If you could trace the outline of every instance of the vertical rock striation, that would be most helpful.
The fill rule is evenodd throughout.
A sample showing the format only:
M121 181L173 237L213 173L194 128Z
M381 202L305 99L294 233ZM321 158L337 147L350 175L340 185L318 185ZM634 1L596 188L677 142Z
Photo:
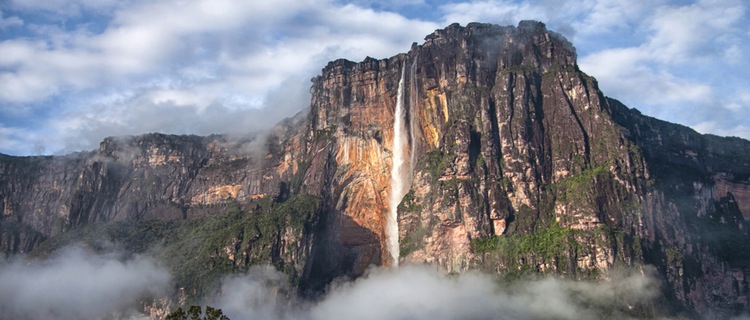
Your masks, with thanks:
M368 59L358 64L339 61L327 67L314 83L325 82L327 86L313 90L314 98L335 91L336 97L311 112L326 120L325 125L350 140L354 136L382 136L371 152L383 155L392 144L394 128L390 128L398 94L398 75L405 64L411 62L407 84L409 122L415 127L410 136L413 164L413 181L398 210L401 262L433 263L446 272L461 272L476 268L511 276L531 272L552 273L578 279L607 277L611 269L655 264L666 281L665 292L676 304L705 314L714 310L746 310L747 235L743 214L750 170L746 155L724 149L749 150L747 141L699 135L688 129L644 117L600 93L595 79L578 70L574 48L565 39L535 22L522 22L517 28L482 24L452 25L427 36L424 45L415 44L407 54L380 61ZM346 217L365 208L375 219L387 210L380 205L354 200L339 208ZM389 190L380 170L358 170L353 174L372 183L377 190ZM677 153L705 159L687 168ZM359 224L379 235L383 233L376 224ZM379 121L351 120L364 113ZM363 260L376 261L360 251ZM391 166L387 158L380 163Z

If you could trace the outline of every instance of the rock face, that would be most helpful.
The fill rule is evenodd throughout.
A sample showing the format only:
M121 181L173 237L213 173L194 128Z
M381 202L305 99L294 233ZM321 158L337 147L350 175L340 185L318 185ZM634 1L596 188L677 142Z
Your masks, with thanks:
M664 280L663 291L673 306L685 312L721 317L747 310L750 247L745 219L750 213L750 141L701 135L685 127L649 118L600 93L595 79L579 71L573 46L540 23L524 21L515 28L484 24L452 25L428 35L422 45L414 44L408 53L381 60L368 58L359 63L342 60L330 62L312 82L312 101L307 117L300 115L279 125L268 138L239 142L219 136L206 137L155 135L104 140L99 151L59 157L0 157L1 246L6 255L29 252L48 239L92 223L132 220L182 220L216 214L230 201L249 207L267 200L282 208L287 199L305 194L321 201L303 229L276 228L270 259L281 256L299 277L302 290L318 290L337 276L359 276L371 265L389 265L386 228L393 156L394 116L400 80L405 82L403 97L408 127L409 190L398 208L400 263L431 263L448 273L479 269L508 277L533 273L556 274L575 279L606 279L613 268L654 265ZM242 237L229 237L225 245L244 243ZM240 251L227 250L226 259L235 260ZM260 141L263 148L246 148L246 144Z

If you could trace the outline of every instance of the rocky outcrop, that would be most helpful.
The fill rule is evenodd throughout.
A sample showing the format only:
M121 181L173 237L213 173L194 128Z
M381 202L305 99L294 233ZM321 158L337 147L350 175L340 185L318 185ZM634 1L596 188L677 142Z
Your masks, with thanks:
M404 237L414 238L412 230L430 230L420 239L409 239L403 243L408 252L407 260L436 262L448 271L462 272L478 264L483 265L486 258L469 249L472 240L533 233L551 228L582 231L580 242L591 244L582 254L590 258L566 257L569 270L559 270L559 264L541 268L574 274L579 263L583 270L606 269L614 263L615 254L611 248L596 245L600 230L616 220L619 228L636 228L639 218L636 212L637 195L647 174L642 159L631 154L634 145L624 137L608 114L606 100L597 88L595 80L579 71L573 47L558 35L547 31L541 23L524 22L517 28L501 28L489 25L472 24L464 28L454 25L429 36L424 46L411 48L421 62L415 77L422 85L416 107L426 140L420 149L426 150L416 168L411 202L402 218ZM552 257L526 257L524 264L548 265ZM429 120L436 117L434 110L446 110L438 113L444 119L437 123ZM622 210L623 204L630 204L630 210Z
M719 318L728 316L716 310L747 311L749 247L747 225L744 217L748 203L745 193L750 182L750 156L745 151L750 149L748 141L737 138L724 138L711 135L701 135L688 128L641 115L638 111L629 109L617 101L609 99L614 119L624 128L628 138L636 142L650 168L651 174L642 204L644 226L644 262L657 266L665 277L669 296L704 314L717 312Z
M524 21L515 28L473 23L464 27L455 24L426 36L424 44L413 44L409 52L381 60L368 58L359 63L342 60L330 62L312 82L310 111L280 124L268 137L239 141L220 136L203 137L159 135L105 139L98 151L59 157L0 158L0 197L2 212L0 244L7 255L28 252L47 239L97 222L163 220L184 221L226 213L227 204L236 203L252 212L272 212L273 227L259 233L257 224L221 241L221 257L232 265L243 255L272 261L279 267L291 266L302 291L316 292L337 276L359 276L371 265L388 265L391 260L386 244L396 102L403 101L408 127L409 174L405 176L410 189L398 207L400 263L431 263L447 273L480 269L510 278L532 274L554 274L576 279L606 279L614 268L655 265L664 280L663 291L674 307L690 314L711 314L721 317L748 309L748 235L745 219L750 213L750 141L702 135L684 127L649 118L600 93L596 80L579 70L573 45L538 22ZM280 212L261 208L285 208L301 196L316 200L316 210L301 221L278 219ZM399 98L399 81L404 89Z
M747 266L745 260L747 235L743 216L750 166L741 150L750 150L748 141L699 135L690 129L647 118L602 95L595 80L578 70L574 48L564 39L535 22L523 22L516 28L481 24L453 25L429 35L423 45L413 45L409 53L378 61L369 58L358 64L345 61L332 62L314 82L311 120L317 129L334 136L337 173L357 178L332 181L340 190L336 215L347 216L378 235L381 253L358 251L361 261L383 262L387 180L393 118L398 82L403 72L414 168L411 189L398 209L402 263L433 263L446 272L461 272L475 268L511 276L530 272L553 273L575 278L606 278L611 269L656 264L667 281L665 292L679 306L702 313L745 310ZM355 168L359 161L347 161L352 140L367 147L357 149L370 157L366 167ZM350 196L367 184L369 197Z

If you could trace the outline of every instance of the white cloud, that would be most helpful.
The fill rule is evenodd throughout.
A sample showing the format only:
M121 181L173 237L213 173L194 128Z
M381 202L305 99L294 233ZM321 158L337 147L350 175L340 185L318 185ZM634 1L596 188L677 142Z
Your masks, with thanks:
M616 97L625 97L630 101L640 104L647 100L650 105L675 105L686 102L699 103L710 103L714 96L712 88L708 85L677 77L666 70L656 70L652 64L648 53L640 48L624 48L607 50L588 55L580 60L582 71L593 70L596 77L602 84L605 94Z
M23 150L24 153L29 154L43 154L47 150L44 142L40 137L38 132L23 128L13 127L7 127L0 125L0 149L0 153L6 153L10 150Z
M445 4L439 8L445 13L444 18L445 24L457 22L465 25L470 22L483 22L494 23L504 25L516 25L519 20L535 20L546 21L547 16L544 7L524 2L520 3L506 0L490 0L486 1L464 2ZM560 8L566 7L559 4Z
M132 312L138 307L138 299L165 294L170 282L170 276L167 270L159 266L152 260L139 256L129 259L121 259L116 254L92 255L79 248L69 248L56 253L55 257L45 261L24 262L20 261L0 265L0 307L4 318L15 319L79 319L112 318Z
M687 6L663 6L656 9L650 19L650 28L653 32L646 47L654 58L666 63L687 62L709 57L720 57L726 48L731 46L721 41L733 33L744 29L736 25L740 23L744 13L744 8L740 2L732 0L703 0Z
M392 3L295 0L271 2L223 0L102 1L30 1L13 1L7 6L14 16L23 19L25 13L61 14L63 18L38 19L20 26L31 35L0 41L0 80L5 85L0 95L0 119L17 114L54 114L57 118L37 121L38 127L68 128L54 136L75 136L104 133L100 130L86 130L114 121L121 130L101 130L134 134L173 129L142 125L124 109L144 110L153 105L180 107L185 114L200 117L206 108L213 105L234 112L262 107L270 91L287 83L312 78L328 61L344 57L358 62L367 56L382 58L407 51L412 43L448 23L478 21L515 25L521 19L538 19L575 41L585 71L598 78L605 92L639 108L666 110L668 104L695 100L701 103L727 94L716 81L722 77L716 70L732 64L732 72L743 70L748 37L743 21L747 21L744 2L731 0L698 1L692 4L675 4L669 0L646 3L617 0L551 1L527 2L505 0L457 2L440 5L432 21L406 18L404 14L371 8L412 11L427 6L422 0L400 6ZM733 77L733 86L742 88L743 78ZM113 105L104 103L106 97L120 97ZM60 145L50 142L48 150L60 150ZM91 136L85 141L98 141L103 137ZM17 126L11 122L0 123L7 128ZM96 16L95 21L86 20L87 15ZM199 128L219 127L207 123ZM98 24L98 28L88 28L89 23ZM704 76L712 71L715 78ZM305 101L297 109L307 107Z
M506 0L486 0L482 1L459 2L442 5L440 9L444 12L444 23L458 22L464 24L470 22L488 22L506 25L515 25L520 20L539 20L573 40L580 34L586 37L614 32L615 31L632 33L640 20L650 8L668 0L656 0L648 3L635 1L621 0L589 0L573 1L569 0L557 1L548 0L529 2Z
M270 268L253 270L246 277L231 277L224 280L221 292L210 303L219 307L232 319L276 318L281 319L527 319L579 319L628 318L622 310L629 306L650 301L658 292L657 283L649 276L638 273L612 274L610 280L596 283L568 281L551 278L535 281L528 281L502 286L491 276L475 272L470 272L455 276L447 276L428 266L406 266L395 270L375 269L363 277L351 282L335 283L318 302L305 305L286 300L284 296L284 277Z
M0 13L0 30L2 30L6 29L10 27L19 26L23 26L24 22L21 18L14 16L9 17L5 18L4 14L1 10Z
M438 27L435 23L407 19L396 13L376 11L350 4L342 5L328 1L290 0L271 2L230 0L212 1L202 0L188 1L165 0L158 2L134 2L127 5L103 7L111 10L105 28L98 33L74 27L75 32L65 31L53 25L36 27L37 37L31 40L9 40L0 42L0 48L9 53L0 58L0 79L9 85L0 94L0 109L9 109L16 104L32 108L41 104L63 117L49 120L50 126L70 131L58 136L79 136L85 133L136 134L157 131L184 133L215 133L204 131L211 128L222 130L224 122L213 124L197 120L190 122L198 128L193 131L172 121L166 127L164 122L142 120L132 115L152 114L150 110L166 110L181 106L185 118L206 117L202 113L209 105L230 113L262 107L270 92L291 82L308 81L328 61L342 57L357 60L370 56L383 58L408 50L410 45ZM62 2L17 4L17 8L36 8L45 10L84 11L93 5L85 0L72 4L74 10ZM108 106L96 102L106 96L127 96L126 101ZM292 110L300 110L310 104L296 100ZM82 141L98 141L104 136L94 136ZM60 149L56 143L50 143L50 150Z
M598 1L584 1L581 6L583 10L588 9L588 12L580 23L575 23L578 31L585 34L594 34L607 33L617 29L627 28L631 27L635 20L639 19L648 7L657 3L648 3L636 1L624 0L600 0Z
M723 52L723 60L729 63L733 64L738 65L744 62L744 54L743 50L739 45L735 44L729 44Z
M693 125L692 126L695 130L701 133L710 133L723 136L730 136L741 137L746 139L750 138L750 126L743 124L728 127L714 120L701 122Z
M750 89L746 89L749 91L741 92L738 94L741 101L745 103L746 104L750 104Z
M720 134L729 133L749 137L744 131L738 129L729 131L706 125L713 122L724 127L737 127L736 121L746 120L750 114L737 108L738 103L728 98L736 95L736 90L744 90L739 76L747 67L742 64L743 54L747 47L744 32L747 22L745 3L733 0L700 0L690 4L666 2L650 11L643 11L634 28L641 33L642 41L634 45L615 48L605 48L583 55L580 61L581 69L597 77L605 94L618 98L630 106L638 108L648 114L670 121L696 126L699 131Z

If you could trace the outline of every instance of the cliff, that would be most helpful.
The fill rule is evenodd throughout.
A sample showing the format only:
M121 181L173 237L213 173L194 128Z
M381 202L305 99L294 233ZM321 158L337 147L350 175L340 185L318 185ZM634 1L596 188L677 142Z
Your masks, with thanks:
M215 238L211 253L221 261L207 266L226 272L243 270L249 265L267 260L291 275L303 292L316 292L336 277L361 275L370 265L391 265L397 263L431 263L447 273L479 269L509 278L540 274L554 274L575 279L606 279L613 269L654 265L664 281L663 294L677 311L721 317L748 310L748 235L745 220L750 211L750 141L701 135L688 128L650 118L601 94L595 80L578 69L575 50L563 37L547 30L542 23L523 21L516 28L484 24L452 25L427 36L423 44L413 44L409 52L381 60L368 58L359 63L342 60L330 62L312 82L312 100L307 116L299 115L279 125L268 137L237 141L220 136L202 137L152 134L138 137L105 139L98 151L59 157L5 157L0 158L1 244L6 256L54 246L65 235L115 225L119 227L152 223L160 230L184 230L191 222L234 217L216 226L223 236ZM392 193L398 198L396 216L400 249L396 252L388 246ZM407 186L395 191L394 178ZM392 170L396 158L404 169ZM404 124L402 129L394 125L397 116Z

